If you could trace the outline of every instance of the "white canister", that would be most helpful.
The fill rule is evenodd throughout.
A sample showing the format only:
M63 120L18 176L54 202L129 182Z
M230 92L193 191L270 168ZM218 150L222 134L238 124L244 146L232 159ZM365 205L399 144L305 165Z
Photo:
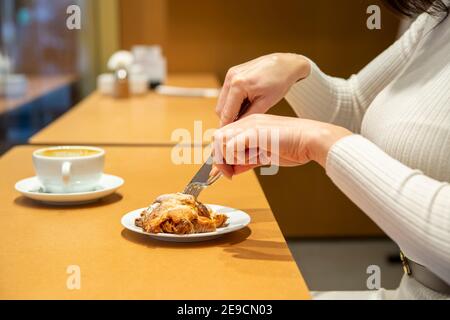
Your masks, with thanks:
M115 82L115 78L113 74L107 73L103 73L105 74L100 74L97 78L97 88L99 92L105 95L113 95L114 91Z
M148 89L148 80L146 75L141 73L136 73L138 74L130 74L129 79L129 89L131 94L136 95L141 95L147 93Z
M7 97L15 98L20 97L26 94L28 86L27 78L23 75L17 74L11 74L0 78L0 94Z

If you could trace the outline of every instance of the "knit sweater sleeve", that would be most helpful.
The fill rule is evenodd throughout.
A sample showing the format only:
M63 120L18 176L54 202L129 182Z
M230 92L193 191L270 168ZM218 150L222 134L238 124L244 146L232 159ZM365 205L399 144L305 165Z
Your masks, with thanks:
M326 167L327 173L336 185L399 245L408 257L425 266L450 284L450 184L446 182L441 182L424 175L421 171L412 169L391 157L377 146L360 135L353 135L338 141L332 148L329 153Z
M311 73L307 78L293 85L285 97L299 117L332 123L344 127L359 134L361 127L361 123L366 110L379 92L393 79L408 62L421 38L427 18L426 14L418 17L404 35L357 74L353 75L348 79L332 77L323 73L315 63L311 61Z

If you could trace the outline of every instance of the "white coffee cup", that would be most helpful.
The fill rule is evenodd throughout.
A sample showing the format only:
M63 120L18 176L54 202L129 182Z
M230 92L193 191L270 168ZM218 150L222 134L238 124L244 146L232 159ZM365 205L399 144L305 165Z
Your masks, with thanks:
M36 150L33 154L33 163L37 177L47 193L74 193L85 192L94 190L102 176L103 172L105 151L101 148L82 146L62 146L60 147L52 147Z

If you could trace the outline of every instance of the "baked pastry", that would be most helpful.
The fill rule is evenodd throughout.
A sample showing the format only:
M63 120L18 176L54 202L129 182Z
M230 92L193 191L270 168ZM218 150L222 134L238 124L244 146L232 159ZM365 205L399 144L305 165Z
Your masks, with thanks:
M175 194L168 194L159 196L152 205L141 213L140 218L136 218L135 225L142 228L145 232L152 233L191 234L198 233L212 232L226 224L227 215L214 213L208 208L193 197L193 196L181 193Z

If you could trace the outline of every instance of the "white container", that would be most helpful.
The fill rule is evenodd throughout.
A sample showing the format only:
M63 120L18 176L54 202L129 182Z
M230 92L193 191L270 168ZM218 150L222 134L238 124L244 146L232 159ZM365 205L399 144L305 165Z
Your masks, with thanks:
M161 84L165 82L167 75L167 62L165 57L163 56L161 47L156 45L154 46L146 46L140 45L132 47L132 53L134 57L134 64L147 76L147 80L149 84Z
M9 57L0 53L0 77L5 76L6 76L12 72L12 65L11 61Z
M107 73L103 74L100 74L97 78L97 88L100 93L106 95L113 95L114 91L115 82L115 78L113 74Z
M10 98L15 98L20 97L26 94L28 85L27 79L24 75L16 74L11 74L0 78L0 95Z
M148 79L146 75L142 73L137 73L135 74L130 74L129 77L129 90L131 94L136 95L142 95L148 92Z

